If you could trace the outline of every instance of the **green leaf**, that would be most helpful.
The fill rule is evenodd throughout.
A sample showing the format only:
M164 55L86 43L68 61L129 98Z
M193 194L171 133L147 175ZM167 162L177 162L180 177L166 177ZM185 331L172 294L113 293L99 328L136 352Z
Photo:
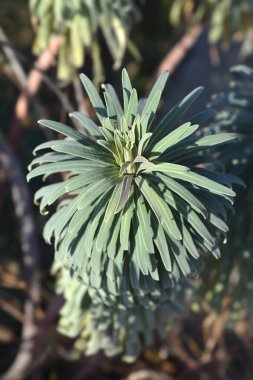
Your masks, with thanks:
M131 127L133 122L133 120L136 116L137 115L138 103L137 93L135 89L133 89L130 96L127 110L125 113L125 118L128 126Z
M153 254L155 253L153 243L153 232L151 228L151 225L150 216L146 207L143 196L141 194L138 198L137 205L137 215L139 226L140 232L142 236L143 243L148 253L152 253Z
M146 173L150 172L155 171L164 173L173 178L174 178L191 183L214 193L219 194L225 196L234 197L235 195L234 191L216 182L196 173L192 171L188 168L181 165L165 163L161 163L163 164L153 165L144 170Z
M198 174L193 172L194 171L189 171L187 172L178 173L174 172L171 172L170 176L190 183L198 186L216 194L219 194L225 196L233 197L236 195L234 191L216 182Z
M126 251L130 250L129 249L129 238L131 223L132 217L135 209L135 205L134 198L133 190L131 189L129 193L129 196L127 200L123 209L121 224L120 233L120 241L122 248Z
M102 86L110 96L110 98L114 105L115 109L117 113L118 118L120 121L120 118L124 116L123 110L120 103L117 95L115 91L115 90L112 85L108 84L105 84Z
M198 249L197 249L193 239L190 232L189 231L187 227L186 229L185 223L182 222L182 227L183 243L185 246L190 255L195 259L199 259L200 255Z
M102 250L104 245L108 239L109 235L109 232L114 219L114 213L116 208L119 201L120 193L120 184L117 184L115 187L107 206L103 220L96 239L96 246L98 250Z
M126 69L123 69L122 72L122 87L123 91L124 109L125 114L127 111L130 98L131 94L133 89L132 88L131 81L130 80L127 72Z
M185 139L192 134L197 130L199 126L197 125L191 125L190 123L186 123L176 129L167 136L165 137L154 146L150 152L152 157L154 156L158 156L165 152L167 149ZM148 155L150 158L150 155L148 151Z
M152 209L158 220L163 226L166 230L167 233L172 235L176 240L180 240L182 237L180 232L174 219L174 217L170 209L166 203L161 195L151 187L147 180L136 177L135 181L137 185Z
M179 182L175 181L171 178L162 174L158 175L160 176L158 177L162 179L162 181L171 191L179 196L190 205L192 209L199 213L205 218L207 217L207 210L204 204L186 188L179 183Z
M173 173L177 173L178 175L181 173L187 173L191 170L187 167L182 165L170 163L162 163L158 164L148 163L144 162L144 163L140 165L139 171L144 170L145 170L145 173L156 172L161 172L169 175Z
M88 160L106 162L111 164L115 164L115 160L114 162L113 157L110 153L103 148L103 151L99 150L103 147L101 145L97 144L100 149L98 150L89 149L73 141L74 142L67 141L63 140L65 141L60 141L56 144L53 144L51 147L54 151L69 154L69 155L84 158Z
M165 197L169 204L176 210L182 214L185 220L187 220L197 233L212 246L216 245L215 244L215 240L213 236L212 236L205 225L201 220L197 214L191 209L178 197L167 190L164 194Z
M112 126L113 131L114 130L119 129L120 125L119 126L120 120L121 119L118 119L117 111L114 103L109 93L105 92L104 91L104 95L106 106L108 117Z
M38 121L38 123L62 134L67 137L71 138L77 141L86 145L89 145L93 147L96 146L95 142L94 142L81 133L71 128L64 124L57 122L49 120L42 119Z
M185 249L181 242L171 240L170 243L170 245L176 261L180 268L183 274L187 277L191 272L190 266L189 266L187 254Z
M152 98L150 102L151 103L146 102L145 106L141 115L141 135L145 134L150 128L156 112L160 102L161 97L161 93L159 90Z
M90 80L85 74L80 74L80 78L83 85L94 108L95 112L96 112L97 116L101 123L103 122L103 118L107 117L107 112L103 103L98 93L96 88Z
M200 124L215 116L217 113L216 111L212 109L208 109L200 112L189 119L189 121L192 125L196 124Z
M88 186L78 197L79 201L78 202L78 210L84 209L87 205L88 204L96 199L104 193L108 191L114 186L118 183L118 179L106 178L108 179L103 179Z
M163 91L170 73L169 73L168 69L162 73L156 81L149 95L142 112L142 116L146 116L144 115L151 112L155 113L161 97L161 95ZM155 98L157 98L155 102L154 101Z
M155 130L149 144L148 143L148 148L151 148L160 140L175 128L177 121L182 118L185 113L189 108L194 101L196 100L203 90L203 87L198 87L190 93L184 98L175 106L167 113L158 125Z
M203 147L206 146L212 146L225 143L236 139L238 138L238 135L233 133L218 133L220 134L210 135L212 136L207 136L200 138L196 141L195 140L195 145Z
M171 272L172 270L172 266L170 254L169 250L168 245L164 231L161 225L159 224L158 224L157 228L157 232L154 241L157 247L162 260L164 266L168 272Z
M93 136L98 137L102 136L99 127L87 116L80 112L78 112L77 111L69 114L70 117L76 119L80 124L82 126Z
M125 175L120 185L120 194L118 203L114 212L116 214L123 209L129 197L131 190L133 178L133 175Z
M145 146L148 141L152 135L152 133L150 132L146 133L144 133L139 142L138 147L138 155L141 155L143 150L145 150Z

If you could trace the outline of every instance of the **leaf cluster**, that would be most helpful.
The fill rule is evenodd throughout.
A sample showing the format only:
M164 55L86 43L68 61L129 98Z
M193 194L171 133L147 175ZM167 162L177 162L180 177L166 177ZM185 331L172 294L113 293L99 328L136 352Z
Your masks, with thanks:
M176 294L176 284L185 278L194 276L200 271L200 257L209 252L216 258L220 257L219 243L221 236L226 236L228 229L226 222L227 210L231 208L235 194L231 187L233 183L242 184L236 176L226 174L218 169L213 171L213 160L209 150L221 145L225 146L237 137L235 133L212 134L204 137L197 133L200 124L214 114L211 110L206 110L185 120L186 113L202 91L202 87L197 88L187 95L157 122L155 116L169 73L165 72L158 78L148 98L139 100L127 73L124 69L122 75L122 86L123 106L110 83L103 85L103 101L89 78L82 73L81 80L97 115L98 124L79 112L72 113L71 117L77 119L88 135L81 133L66 125L48 120L39 120L40 124L64 135L65 139L46 142L36 147L35 152L50 151L34 159L30 166L29 180L41 175L45 179L56 173L67 173L64 181L43 186L35 195L35 200L40 206L41 212L46 212L53 203L59 201L58 208L45 225L44 238L49 244L54 240L55 262L67 269L69 274L80 282L80 289L86 289L98 316L91 319L94 323L103 325L101 321L106 310L113 310L116 321L122 309L128 318L137 318L141 310L150 310L151 315L169 302Z
M191 0L171 0L170 3L169 18L173 26L180 26L183 22L188 21L191 27L192 26L200 23L207 22L209 27L209 42L212 44L216 44L221 40L229 43L234 34L239 31L243 33L253 26L252 18L253 14L253 4L251 0L237 1L239 0L205 0L201 1Z
M175 319L177 317L185 312L187 294L189 296L191 290L189 286L186 282L173 288L167 298L162 302L151 306L135 305L129 308L110 307L98 301L95 294L90 293L89 289L75 278L71 277L69 271L62 269L58 269L56 264L54 270L57 276L57 283L56 292L64 295L66 301L60 312L60 318L58 324L58 331L65 335L76 339L70 355L72 359L78 359L82 355L93 355L103 350L107 356L112 356L123 354L122 359L127 362L132 362L138 357L144 347L154 343L155 336L164 337Z
M135 20L139 19L140 13L136 5L134 0L75 0L71 1L65 0L31 0L29 2L33 26L36 32L36 38L33 47L34 54L38 54L43 50L47 48L52 37L59 35L64 39L59 53L58 68L57 75L60 80L69 81L74 75L77 69L83 66L87 52L91 56L93 63L94 79L99 82L103 76L103 70L101 56L101 49L98 31L102 32L104 39L113 59L115 69L119 68L127 46L134 52L136 50L132 44L128 39L129 32L132 25Z
M236 200L234 207L235 212L233 217L229 219L229 230L227 242L222 248L222 257L219 266L209 267L209 280L202 284L202 289L207 295L212 305L219 309L221 308L225 298L229 298L231 305L231 309L234 310L233 317L240 318L240 312L247 307L248 312L252 316L252 305L253 285L252 280L253 258L253 206L253 183L252 179L253 159L253 130L252 126L253 108L253 70L246 66L240 65L232 68L231 72L234 78L230 84L230 88L224 92L218 94L212 97L211 105L221 110L216 116L214 122L203 129L203 133L219 133L230 132L237 133L239 137L235 144L218 152L220 161L224 166L226 170L240 177L246 185L246 189L238 189ZM235 281L235 273L237 273L237 278Z

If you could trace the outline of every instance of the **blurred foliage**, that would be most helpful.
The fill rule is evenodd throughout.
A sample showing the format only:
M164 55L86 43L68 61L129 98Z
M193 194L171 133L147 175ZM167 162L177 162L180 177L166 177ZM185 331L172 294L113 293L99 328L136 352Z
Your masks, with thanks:
M211 44L216 44L221 40L227 43L230 43L232 38L234 37L236 33L249 33L250 29L252 35L253 19L253 4L251 0L190 0L171 0L170 4L169 18L173 26L178 26L186 22L191 27L194 25L201 23L207 23L209 30L209 40Z
M240 65L232 68L231 71L234 79L230 84L230 88L226 91L216 95L212 98L211 105L221 111L216 116L214 122L203 129L203 133L216 133L233 132L239 134L239 140L231 146L222 150L219 155L219 159L222 163L227 171L241 177L246 185L246 189L237 189L237 195L234 207L234 214L229 217L228 222L230 228L226 243L222 247L222 254L220 262L210 265L201 286L201 292L205 292L207 300L218 310L224 307L230 307L233 312L232 318L239 319L246 311L252 320L253 314L253 307L252 303L253 291L253 281L252 277L253 265L253 183L252 178L253 160L253 70L249 67Z
M32 43L33 36L31 32L30 13L27 0L17 0L13 1L1 1L0 14L1 26L6 33L6 34L11 36L11 44L17 49L21 48L29 50Z
M63 42L59 52L58 67L57 75L60 80L67 81L72 79L77 69L83 66L87 52L91 55L92 59L94 78L95 82L100 82L103 77L103 71L101 59L101 51L102 47L99 40L99 32L102 32L104 39L113 59L115 69L120 67L127 45L137 56L138 54L135 48L128 39L130 29L134 21L140 18L140 13L134 0L75 0L71 1L63 0L30 0L30 8L32 16L32 23L36 32L36 38L33 47L34 54L38 54L48 47L50 41L54 36L59 35L63 37Z
M123 360L127 362L133 362L141 354L143 347L153 344L157 333L160 337L165 337L169 327L176 316L182 315L185 309L186 290L190 290L188 284L177 286L172 289L169 296L158 304L144 305L133 304L128 307L117 305L109 306L97 300L96 291L92 291L79 281L71 276L69 270L65 269L57 269L61 266L57 264L53 266L57 277L56 288L56 292L64 295L66 301L60 312L60 318L58 324L58 330L63 334L76 339L74 346L70 353L71 359L78 359L82 355L92 355L98 353L102 348L107 356L114 356L119 354L123 354Z

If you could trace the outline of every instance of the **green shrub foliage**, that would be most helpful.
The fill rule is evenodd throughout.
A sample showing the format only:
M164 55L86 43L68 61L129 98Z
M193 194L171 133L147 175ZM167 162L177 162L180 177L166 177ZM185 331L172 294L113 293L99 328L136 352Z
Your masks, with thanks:
M173 26L180 26L183 22L188 21L190 26L201 23L207 23L209 30L209 40L211 44L216 44L222 39L223 41L230 42L235 33L239 31L242 33L247 33L249 29L253 27L252 17L253 15L253 4L251 0L245 0L241 1L235 0L204 0L200 1L194 0L170 0L170 6L169 17Z
M253 70L246 66L241 65L231 68L234 79L230 85L230 89L214 96L212 100L212 106L222 109L215 118L214 122L207 126L203 131L205 133L218 133L231 132L239 134L239 138L233 147L228 147L220 152L219 159L228 171L242 178L246 185L246 189L239 189L235 204L235 216L229 219L229 225L230 231L228 235L227 243L222 247L223 254L219 266L215 266L211 272L211 265L208 271L210 275L210 282L205 281L202 285L203 289L211 300L211 304L220 309L226 298L235 312L232 316L236 318L240 317L239 312L243 310L246 306L252 318L253 314L252 304L253 288L252 274L253 266L253 210L252 206L253 190L252 172L253 166ZM209 288L206 287L207 283Z
M76 338L74 346L71 353L71 358L79 358L82 354L91 355L103 350L107 356L113 356L119 354L123 354L123 361L132 362L141 352L143 346L153 344L155 336L164 337L175 318L184 313L186 307L187 301L191 294L191 289L187 283L182 284L175 286L163 301L146 306L136 304L129 308L119 307L112 307L105 305L97 300L96 295L89 290L85 285L80 283L77 279L71 277L69 271L65 269L57 271L55 267L54 270L57 274L56 292L64 295L66 301L60 312L60 317L58 325L59 332L72 338Z
M58 208L45 225L44 238L48 243L55 242L55 262L65 267L69 274L80 282L80 292L87 292L92 301L92 306L98 313L96 318L91 317L92 326L100 323L106 310L116 310L115 315L118 319L121 308L130 311L131 318L137 318L141 310L150 310L151 316L172 299L176 293L176 283L199 272L200 254L211 252L217 259L220 255L218 244L221 235L226 236L228 228L225 222L227 209L231 208L235 194L231 187L232 183L241 183L237 177L212 169L214 160L210 156L210 149L235 139L236 133L214 134L202 137L197 134L198 126L212 115L212 111L206 110L183 121L188 110L204 89L196 88L176 105L158 122L155 117L162 93L168 77L168 72L164 72L157 80L148 98L138 100L137 93L132 86L126 70L122 71L123 106L120 102L113 87L109 84L103 85L103 101L91 81L82 73L81 80L93 106L98 119L96 123L80 112L73 112L70 116L78 121L87 135L81 133L66 125L48 120L39 120L40 124L64 135L65 139L46 142L36 147L35 152L49 150L49 152L34 159L30 166L31 171L28 175L28 180L41 175L45 178L55 173L68 173L64 181L42 187L35 195L35 201L40 204L40 212L45 212L54 202L59 201Z
M131 289L137 296L140 291L154 291L158 285L165 290L181 277L196 273L199 251L209 251L216 257L220 256L216 235L216 229L226 236L228 228L225 223L226 209L231 203L235 193L229 186L237 178L202 167L211 160L207 152L210 147L227 142L235 138L235 134L222 134L200 137L194 135L198 128L198 122L210 115L207 111L180 125L180 120L191 104L202 93L202 88L195 89L163 117L153 133L151 127L168 75L166 71L160 76L147 99L138 102L136 90L132 88L127 72L123 69L122 80L124 104L123 109L112 86L104 84L104 103L90 80L82 73L81 80L96 112L99 121L98 125L86 116L76 111L71 116L79 121L89 133L89 137L63 124L43 119L39 123L66 136L64 140L57 140L44 143L35 148L35 152L48 149L52 151L35 159L31 165L32 170L28 175L28 180L37 176L69 171L68 179L62 182L45 186L36 193L35 201L39 203L41 212L61 198L58 210L47 223L43 234L47 242L55 241L55 259L71 269L74 275L86 284L99 290L102 285L106 298L111 294L120 294ZM104 280L110 274L111 281Z
M140 14L134 0L41 0L30 0L30 7L33 25L36 32L36 38L33 47L34 53L37 54L48 47L50 40L53 36L60 35L63 37L63 43L60 49L58 64L58 78L62 80L67 81L71 79L77 69L83 66L87 52L92 57L94 77L97 81L101 80L103 70L102 66L99 37L99 31L101 32L113 59L115 69L120 67L127 45L134 52L136 50L128 40L129 31L134 21L140 18Z

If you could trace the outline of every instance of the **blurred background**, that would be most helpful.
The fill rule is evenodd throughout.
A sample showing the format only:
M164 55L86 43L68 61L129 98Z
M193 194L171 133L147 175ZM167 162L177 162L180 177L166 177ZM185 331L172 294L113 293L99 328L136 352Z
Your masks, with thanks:
M98 1L102 14L114 3L116 18L112 17L109 27L102 16L99 20L81 18L80 4L85 0L37 0L1 0L0 5L0 250L0 373L3 379L50 379L128 379L249 380L253 380L253 331L249 309L250 297L241 305L234 305L233 291L244 276L236 259L231 266L231 281L217 299L213 297L220 264L212 259L202 279L196 280L196 295L187 305L187 311L172 322L164 339L157 338L153 346L144 348L140 357L136 362L129 364L122 362L120 357L108 358L102 353L90 357L70 355L75 341L58 332L57 325L60 311L65 301L64 294L57 294L57 270L52 270L54 249L43 241L42 232L46 219L33 204L33 194L41 185L40 179L26 184L27 165L31 162L33 149L39 144L52 138L51 133L39 128L37 120L43 117L71 124L68 113L76 109L93 117L91 106L80 85L78 74L84 71L98 87L102 81L112 83L119 91L122 66L126 67L135 86L142 96L148 94L158 75L167 68L172 72L165 90L158 118L195 87L203 85L205 90L200 100L194 104L192 111L201 111L210 100L212 95L226 89L231 78L229 71L232 66L242 64L251 65L253 56L253 2L233 0L166 0ZM67 7L61 15L62 6ZM239 293L242 300L245 294Z

